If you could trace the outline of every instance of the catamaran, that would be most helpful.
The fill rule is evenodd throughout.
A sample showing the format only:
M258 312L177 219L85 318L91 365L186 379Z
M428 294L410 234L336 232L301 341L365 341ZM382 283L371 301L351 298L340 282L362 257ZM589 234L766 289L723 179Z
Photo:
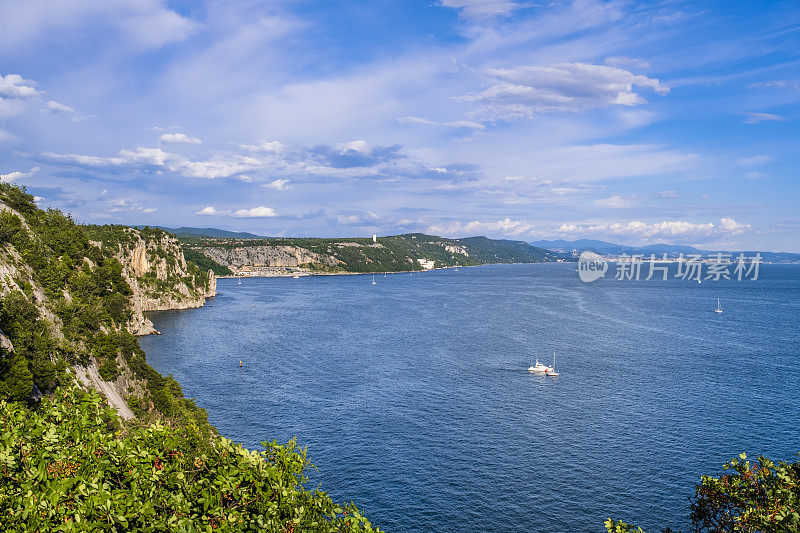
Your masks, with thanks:
M723 311L720 304L720 300L718 297L718 305L716 309L714 311L715 313L719 313L719 314L723 313Z

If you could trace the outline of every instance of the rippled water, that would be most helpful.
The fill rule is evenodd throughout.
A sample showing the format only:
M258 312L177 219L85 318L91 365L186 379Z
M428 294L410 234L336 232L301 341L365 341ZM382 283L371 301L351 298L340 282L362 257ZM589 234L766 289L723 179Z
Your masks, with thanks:
M223 434L254 448L263 440L298 438L320 470L311 477L339 501L354 500L376 524L389 531L603 531L602 523L609 515L655 529L655 525L685 526L691 489L702 473L718 473L722 463L744 451L789 460L800 448L800 266L764 265L759 281L714 283L601 281L587 285L580 282L572 264L502 265L387 276L344 276L232 280L219 280L219 294L203 309L152 314L161 335L140 339L152 365L161 372L174 374ZM537 357L550 362L556 350L561 377L547 378L525 372ZM717 297L722 298L723 315L712 313Z

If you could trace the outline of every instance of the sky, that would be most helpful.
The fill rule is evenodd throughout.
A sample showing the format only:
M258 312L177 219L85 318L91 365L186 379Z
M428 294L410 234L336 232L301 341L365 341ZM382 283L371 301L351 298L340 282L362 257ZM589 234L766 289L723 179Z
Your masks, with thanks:
M25 186L41 206L67 211L80 223L215 227L274 236L364 236L422 232L452 237L480 235L520 240L593 238L626 244L679 243L710 249L800 251L800 3L775 1L427 0L320 1L4 0L0 5L0 180Z

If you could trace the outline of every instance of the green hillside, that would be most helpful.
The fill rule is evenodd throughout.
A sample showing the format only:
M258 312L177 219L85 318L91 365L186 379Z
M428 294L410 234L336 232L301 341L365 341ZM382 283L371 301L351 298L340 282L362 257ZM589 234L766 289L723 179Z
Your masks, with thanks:
M304 265L313 270L332 272L385 272L422 270L419 260L432 260L436 267L471 266L494 263L534 263L565 260L567 256L530 245L523 241L497 240L481 237L451 239L418 233L379 237L375 243L371 238L286 238L246 239L182 237L182 241L187 249L211 255L209 249L263 248L291 246L304 249L331 260Z

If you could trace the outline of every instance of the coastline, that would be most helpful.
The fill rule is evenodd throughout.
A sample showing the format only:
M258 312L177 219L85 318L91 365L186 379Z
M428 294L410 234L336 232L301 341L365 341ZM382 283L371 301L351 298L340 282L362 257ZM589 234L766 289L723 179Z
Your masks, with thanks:
M516 262L488 263L473 265L458 265L439 267L435 267L430 269L395 271L355 272L346 271L338 272L316 272L304 271L288 272L284 274L256 275L215 275L215 279L236 279L259 278L282 278L286 277L333 276L363 275L421 273L442 270L461 268L471 268L495 265L543 264L557 264L572 263L576 261L544 261L540 262L528 262L530 263Z

